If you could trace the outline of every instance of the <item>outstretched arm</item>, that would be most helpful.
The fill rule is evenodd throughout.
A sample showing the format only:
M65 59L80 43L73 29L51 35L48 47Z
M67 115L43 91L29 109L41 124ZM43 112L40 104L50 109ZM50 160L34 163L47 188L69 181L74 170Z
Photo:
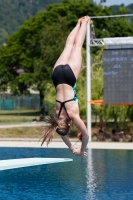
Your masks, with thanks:
M82 134L82 143L81 148L77 149L74 148L69 139L67 136L61 136L62 139L72 152L76 155L78 155L84 157L86 156L86 154L85 150L87 146L88 142L88 136L89 138L88 134L87 129L84 123L80 118L78 115L73 119L73 122Z
M81 149L77 149L79 150L77 152L75 148L75 154L81 154L79 153L83 154L85 151L88 143L88 139L89 137L87 129L84 123L79 116L80 115L77 115L73 118L73 122L77 128L78 128L82 135L82 142Z

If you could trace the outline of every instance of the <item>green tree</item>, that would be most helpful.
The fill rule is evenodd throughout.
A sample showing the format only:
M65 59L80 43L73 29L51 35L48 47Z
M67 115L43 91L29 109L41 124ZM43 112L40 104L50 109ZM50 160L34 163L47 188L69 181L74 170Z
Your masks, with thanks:
M0 74L1 78L1 85L3 85L3 88L10 87L11 91L15 94L24 94L22 93L28 94L28 88L31 88L40 92L40 99L41 111L43 114L44 107L43 103L46 84L51 82L52 69L65 44L66 36L68 35L68 31L66 21L60 18L57 23L52 26L45 25L44 21L41 19L38 23L37 19L32 21L32 26L30 23L30 27L26 24L22 27L21 27L20 31L10 37L7 41L7 46L1 48L1 58L0 56L1 61L0 68L4 68L3 69ZM17 74L17 70L23 68L26 74ZM44 28L39 29L38 26L42 26ZM39 25L42 23L44 25ZM32 33L34 29L34 34ZM7 82L4 81L7 80Z
M31 17L36 15L39 11L43 11L46 10L46 6L49 4L54 3L58 3L62 1L60 0L21 0L0 0L0 26L2 30L2 34L0 34L0 44L4 43L6 38L12 33L18 30L19 26L23 24L24 21L31 18Z

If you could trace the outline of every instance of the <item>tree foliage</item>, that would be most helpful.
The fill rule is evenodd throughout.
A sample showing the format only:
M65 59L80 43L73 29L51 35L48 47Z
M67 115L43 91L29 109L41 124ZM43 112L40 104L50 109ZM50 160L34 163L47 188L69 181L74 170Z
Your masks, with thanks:
M52 4L60 3L63 2L63 4L69 4L72 2L76 2L72 0L29 0L0 0L0 44L4 43L6 38L10 36L10 34L18 30L19 26L23 24L24 21L29 19L33 16L34 16L39 12L46 10L47 6L47 5ZM112 6L112 7L111 11L117 14L120 14L118 9L123 7L128 9L127 12L128 13L132 13L133 11L133 4L127 5L129 6L124 6L124 4L117 6ZM81 11L80 9L79 15L83 13L83 8L81 5ZM70 12L75 9L76 5L76 3L75 3ZM92 0L88 0L88 2L94 2L94 3L96 2ZM61 11L64 12L64 10ZM78 1L81 2L80 0Z
M0 44L4 43L6 38L12 33L18 30L19 26L23 24L24 21L31 18L31 17L36 15L39 11L43 11L45 10L47 5L53 3L58 3L62 1L60 0L4 0L0 0Z

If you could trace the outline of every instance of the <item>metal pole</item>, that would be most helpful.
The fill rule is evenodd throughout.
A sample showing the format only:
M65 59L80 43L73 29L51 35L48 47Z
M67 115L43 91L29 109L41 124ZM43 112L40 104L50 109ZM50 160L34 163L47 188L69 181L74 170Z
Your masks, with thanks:
M88 102L90 103L87 102L87 127L89 135L89 141L90 143L92 138L91 137L91 105L90 100L91 102L91 61L90 57L91 59L90 44L90 22L89 20L87 27L86 42L86 49L87 49L86 53L86 57L87 73L87 101L90 101Z
M20 99L18 95L18 121L20 121Z
M121 15L116 15L102 16L90 16L91 19L98 18L109 18L122 17L130 17L131 16L132 18L133 14L123 14Z

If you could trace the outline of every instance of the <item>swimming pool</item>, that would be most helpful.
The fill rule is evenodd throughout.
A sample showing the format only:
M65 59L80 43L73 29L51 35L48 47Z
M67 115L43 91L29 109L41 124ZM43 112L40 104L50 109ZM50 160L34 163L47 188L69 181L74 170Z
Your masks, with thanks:
M39 157L45 157L54 158L58 157L67 158L73 158L73 162L59 163L15 169L10 170L0 171L0 200L116 200L133 200L133 151L129 150L93 150L89 149L87 158L83 159L75 156L67 149L33 148L5 148L1 147L0 150L0 159L12 159L16 158Z

